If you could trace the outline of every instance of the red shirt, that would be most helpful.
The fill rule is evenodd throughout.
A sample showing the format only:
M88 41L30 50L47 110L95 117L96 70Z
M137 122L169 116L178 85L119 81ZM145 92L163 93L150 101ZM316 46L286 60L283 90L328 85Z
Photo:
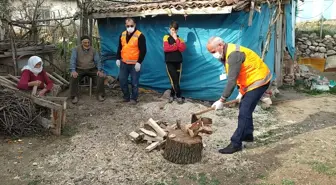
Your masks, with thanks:
M49 78L44 70L41 72L36 76L29 70L24 70L21 75L20 81L18 82L17 87L22 90L30 90L34 87L29 87L28 84L30 82L38 80L42 82L40 86L37 88L42 89L46 88L49 92L53 87L53 83Z

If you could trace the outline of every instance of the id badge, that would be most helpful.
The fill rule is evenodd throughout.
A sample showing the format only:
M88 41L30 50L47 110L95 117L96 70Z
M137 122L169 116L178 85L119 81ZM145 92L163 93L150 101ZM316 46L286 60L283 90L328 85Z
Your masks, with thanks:
M227 79L227 75L223 73L223 74L220 75L220 81Z

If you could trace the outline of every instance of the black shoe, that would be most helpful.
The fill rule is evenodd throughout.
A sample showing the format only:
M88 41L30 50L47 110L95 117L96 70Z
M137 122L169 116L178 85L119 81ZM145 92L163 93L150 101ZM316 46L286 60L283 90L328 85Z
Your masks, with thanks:
M248 134L250 135L246 135L246 137L241 141L249 142L253 142L254 140L254 138L252 134Z
M232 154L234 153L242 150L242 147L237 148L233 147L234 146L230 143L227 147L224 148L219 150L219 153L226 154Z

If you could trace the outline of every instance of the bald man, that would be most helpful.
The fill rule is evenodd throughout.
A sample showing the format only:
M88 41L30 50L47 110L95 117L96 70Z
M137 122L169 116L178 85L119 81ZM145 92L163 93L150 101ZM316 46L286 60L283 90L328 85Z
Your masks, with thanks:
M258 55L253 51L247 48L235 44L225 43L220 37L211 37L207 44L208 51L225 66L226 75L224 74L220 75L220 80L224 80L227 79L227 85L223 92L223 93L219 100L212 105L216 110L223 109L223 104L232 93L235 87L238 86L239 90L239 94L236 98L240 100L238 122L238 126L231 138L231 143L224 148L219 150L220 153L225 154L231 154L242 150L242 141L253 142L253 120L252 115L258 102L269 86L272 75L268 67Z

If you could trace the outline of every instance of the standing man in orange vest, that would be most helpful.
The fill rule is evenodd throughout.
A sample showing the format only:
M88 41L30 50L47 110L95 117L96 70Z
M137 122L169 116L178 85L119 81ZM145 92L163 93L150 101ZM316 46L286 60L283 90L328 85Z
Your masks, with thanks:
M136 25L135 20L131 18L127 18L125 22L126 29L121 35L119 41L119 48L118 46L116 65L120 68L119 79L120 84L123 94L123 102L129 102L136 105L138 96L138 89L140 74L141 64L143 61L146 54L146 42L145 37L140 31L136 29ZM128 86L128 80L129 74L131 77L132 92L130 96Z
M258 102L269 86L272 75L268 67L258 55L250 49L235 44L225 43L220 37L211 37L207 44L207 48L210 53L224 64L225 68L226 74L220 75L220 80L228 79L226 87L220 99L211 106L217 110L223 108L223 104L231 94L236 86L236 84L239 88L239 94L236 98L240 100L238 122L238 126L231 139L231 143L226 147L219 150L220 153L225 154L231 154L236 152L242 150L242 141L253 142L253 132L254 128L252 115Z

